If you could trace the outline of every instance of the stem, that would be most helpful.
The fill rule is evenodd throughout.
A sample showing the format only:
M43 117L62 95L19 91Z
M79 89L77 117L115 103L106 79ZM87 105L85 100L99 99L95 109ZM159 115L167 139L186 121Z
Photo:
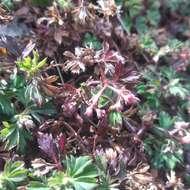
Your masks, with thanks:
M58 73L62 83L63 86L64 84L64 80L60 70L59 66L57 66L58 64L56 59L54 59L55 63L55 67L56 67Z
M127 34L129 34L129 32L124 23L119 12L117 14L117 18L122 27Z
M87 152L86 149L85 145L83 144L83 140L72 127L71 125L64 121L63 122L64 126L69 130L78 141L79 143L79 145L84 152Z
M91 110L98 104L99 97L100 98L101 97L104 91L107 87L107 83L106 85L104 85L102 89L91 99L92 101L91 105L86 109Z

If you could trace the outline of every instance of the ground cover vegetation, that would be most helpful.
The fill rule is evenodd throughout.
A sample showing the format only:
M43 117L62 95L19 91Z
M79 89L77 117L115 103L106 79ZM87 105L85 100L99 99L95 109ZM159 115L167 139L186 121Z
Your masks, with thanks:
M0 190L130 190L184 190L190 187L190 59L190 0L184 0L73 0L1 0L0 7Z

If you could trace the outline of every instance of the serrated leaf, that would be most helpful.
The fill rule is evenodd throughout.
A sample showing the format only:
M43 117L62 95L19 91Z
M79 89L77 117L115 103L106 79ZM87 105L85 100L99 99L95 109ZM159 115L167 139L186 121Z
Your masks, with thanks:
M163 129L168 129L173 125L174 121L175 120L171 118L169 114L163 111L161 113L160 111L159 117L159 121L160 127L165 128Z

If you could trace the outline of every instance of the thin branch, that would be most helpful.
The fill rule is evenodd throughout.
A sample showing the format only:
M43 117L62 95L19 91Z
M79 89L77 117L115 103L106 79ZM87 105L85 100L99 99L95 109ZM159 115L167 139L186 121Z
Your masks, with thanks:
M57 66L58 64L56 59L54 59L55 65L56 63L56 68L57 70L62 83L63 86L64 84L64 80L60 70L59 66Z
M76 131L73 129L71 125L64 121L63 122L64 126L70 131L77 140L79 143L79 145L84 152L87 152L87 149L83 142L83 139L79 136L81 135L78 135Z

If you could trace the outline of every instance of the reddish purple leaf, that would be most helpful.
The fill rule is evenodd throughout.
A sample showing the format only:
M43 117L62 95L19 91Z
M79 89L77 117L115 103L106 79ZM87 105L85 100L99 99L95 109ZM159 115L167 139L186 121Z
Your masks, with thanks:
M39 147L43 152L47 154L49 158L50 158L56 162L57 162L56 145L52 136L52 135L45 134L41 133L38 133L38 137L37 142L38 140Z

